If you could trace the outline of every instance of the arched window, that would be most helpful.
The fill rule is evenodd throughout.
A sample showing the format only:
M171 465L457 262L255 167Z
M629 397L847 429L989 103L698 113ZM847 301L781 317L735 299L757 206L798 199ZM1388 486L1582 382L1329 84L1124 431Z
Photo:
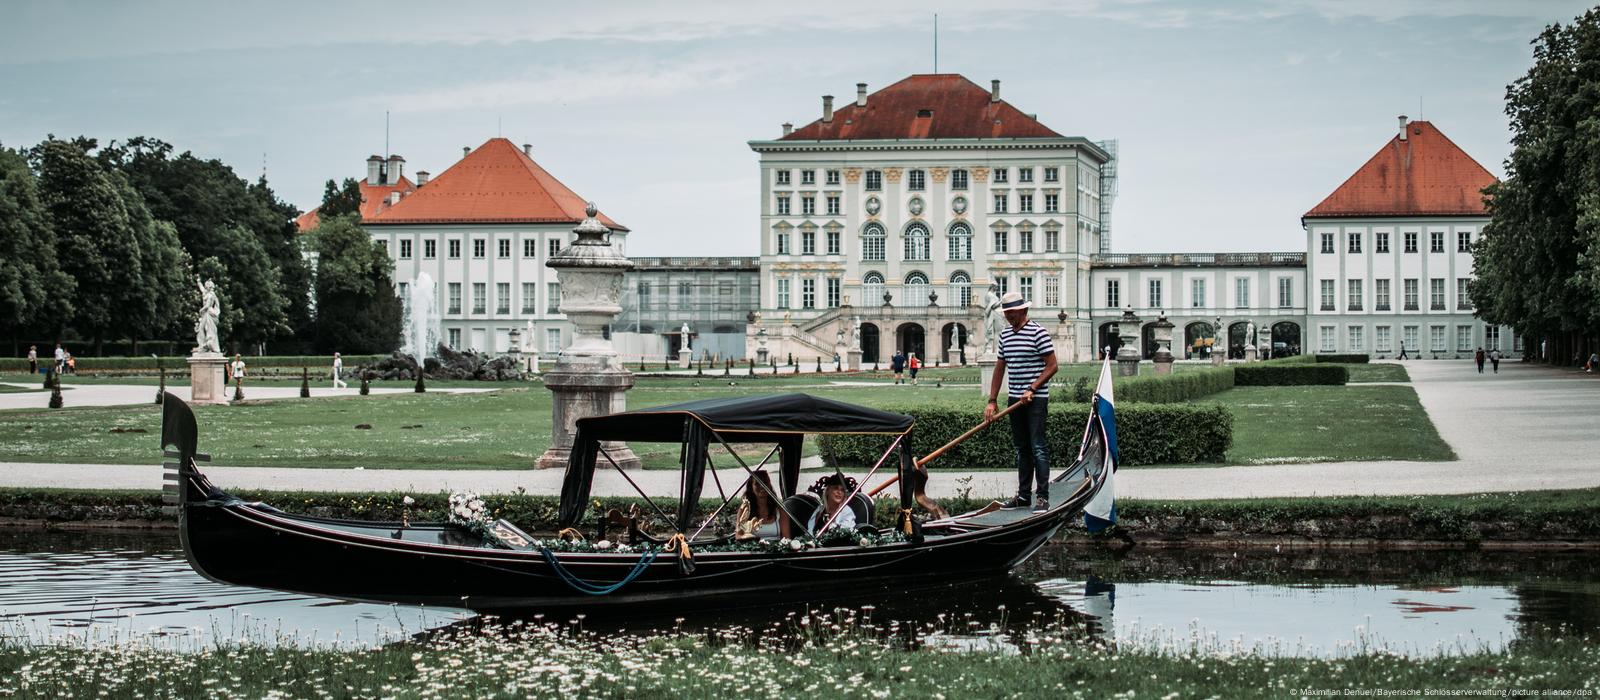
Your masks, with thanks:
M917 308L929 306L929 286L927 276L920 272L912 272L904 278L903 296L900 306Z
M861 304L866 305L874 305L882 303L882 296L884 292L884 277L878 272L869 272L863 278L863 298Z
M872 222L863 229L862 238L863 249L862 259L868 261L885 261L886 239L885 231L882 226Z
M956 272L950 276L950 297L955 306L964 308L972 305L972 294L970 276L964 272Z
M926 226L919 223L913 223L905 229L904 252L904 259L911 261L925 261L930 259L931 247L931 236Z
M972 260L972 230L967 224L958 222L950 227L948 233L948 260Z
M868 191L880 191L882 188L882 175L881 171L875 170L868 170L865 174L865 189Z

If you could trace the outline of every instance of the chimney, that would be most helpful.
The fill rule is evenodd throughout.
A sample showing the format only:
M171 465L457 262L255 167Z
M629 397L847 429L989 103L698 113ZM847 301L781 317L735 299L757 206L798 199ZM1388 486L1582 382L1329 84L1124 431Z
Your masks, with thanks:
M470 154L471 150L470 146L463 146L462 148L463 158Z
M383 161L381 156L375 154L370 156L367 160L368 171L367 172L367 184L372 185L376 185L381 184Z
M403 175L403 170L404 158L397 154L390 154L385 175L385 179L388 184L395 184L399 183Z
M782 132L784 136L790 135L793 131L793 124L786 122L782 124Z
M1000 101L1000 87L1001 81L997 79L991 80L991 87L990 102L996 102Z
M863 82L856 83L857 90L856 105L858 107L865 107L867 103L867 83Z
M831 123L833 120L833 95L826 95L822 97L823 101L823 112L822 121L826 123Z
M1404 141L1408 140L1407 131L1408 119L1406 115L1400 115L1398 118L1399 140Z
M425 170L417 172L417 180L416 185L419 187L426 185L430 178L430 172Z
M527 156L531 158L531 144L525 143L522 146L523 153Z
M401 199L401 192L397 191L392 191L389 195L389 206L393 206L397 204Z

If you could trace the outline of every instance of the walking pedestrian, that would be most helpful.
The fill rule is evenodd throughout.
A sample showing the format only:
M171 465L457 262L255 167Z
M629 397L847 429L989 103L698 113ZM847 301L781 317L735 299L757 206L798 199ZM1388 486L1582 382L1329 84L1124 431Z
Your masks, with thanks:
M333 358L332 372L334 388L346 388L348 384L341 379L343 364L340 353L335 352Z
M246 364L242 359L241 354L236 354L231 366L232 375L236 388L242 388L242 380L245 374Z
M1597 365L1600 365L1600 353L1592 353L1590 357L1586 368L1586 372L1593 372Z
M909 354L908 366L911 384L915 385L918 383L917 376L922 365L921 361L914 352Z
M1016 292L1009 292L1000 300L1000 307L1009 326L999 333L997 362L990 381L989 398L984 410L984 420L991 420L998 412L997 399L1003 383L1007 391L1008 405L1025 404L1009 414L1018 467L1018 494L1005 505L1010 508L1028 507L1031 496L1035 494L1034 511L1041 512L1049 509L1049 481L1050 459L1046 436L1048 401L1048 383L1057 370L1057 359L1049 333L1039 324L1028 319L1029 302Z
M57 343L54 351L54 356L55 372L59 375L64 368L65 360L65 352L60 343Z
M906 355L901 351L897 350L891 359L891 366L894 377L894 383L898 385L903 383L903 374L907 360Z
M1478 373L1481 375L1484 371L1486 359L1486 354L1481 346L1476 349L1474 357Z
M1404 341L1401 341L1399 345L1400 349L1400 352L1396 359L1399 360L1403 360L1408 359L1406 347Z
M1493 367L1493 373L1498 375L1498 368L1502 356L1500 352L1497 348L1489 351L1489 357Z
M29 365L29 374L36 374L38 371L38 357L36 345L30 345L27 357Z

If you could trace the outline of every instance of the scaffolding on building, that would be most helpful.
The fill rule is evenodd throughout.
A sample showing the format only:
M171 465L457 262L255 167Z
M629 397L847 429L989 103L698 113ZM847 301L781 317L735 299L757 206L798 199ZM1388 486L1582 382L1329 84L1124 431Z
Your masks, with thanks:
M1112 211L1118 188L1117 181L1118 139L1108 139L1096 143L1109 154L1109 160L1101 167L1100 186L1100 243L1098 252L1103 254L1111 252L1112 229Z

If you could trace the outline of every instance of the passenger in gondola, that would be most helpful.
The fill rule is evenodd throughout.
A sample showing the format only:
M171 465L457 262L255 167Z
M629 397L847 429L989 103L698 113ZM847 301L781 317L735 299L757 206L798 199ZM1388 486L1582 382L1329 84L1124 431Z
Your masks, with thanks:
M768 473L764 470L754 472L750 480L746 482L743 500L735 515L735 540L751 540L776 537L778 533L778 515L779 509L773 496L774 492Z
M848 506L848 497L850 493L850 487L844 474L836 472L823 480L822 505L813 515L807 526L808 533L814 536L820 534L824 525L832 518L832 525L827 525L829 529L836 528L855 529L858 525L854 510Z

